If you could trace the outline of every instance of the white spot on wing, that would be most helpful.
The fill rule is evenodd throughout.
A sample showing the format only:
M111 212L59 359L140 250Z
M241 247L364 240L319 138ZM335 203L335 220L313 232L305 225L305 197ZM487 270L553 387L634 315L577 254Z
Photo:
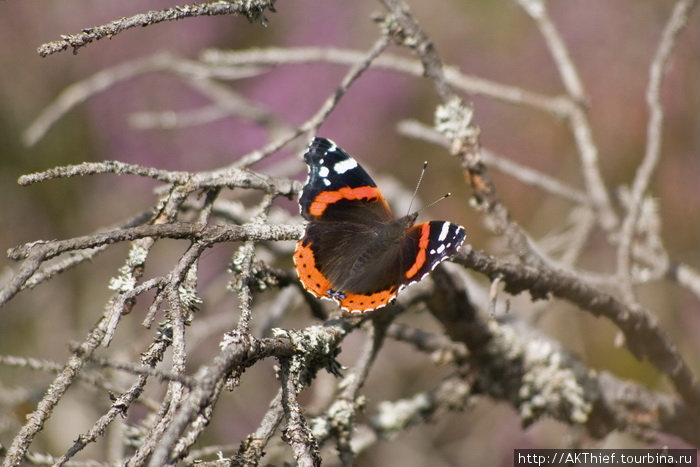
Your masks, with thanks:
M356 161L352 158L348 158L335 164L333 168L337 174L342 174L353 169L358 165Z
M323 178L322 180L325 186L330 186L331 184L331 183L327 178Z
M319 170L319 175L324 178L328 176L329 175L329 171L328 167L322 166Z
M440 233L438 239L440 242L444 241L447 237L450 227L451 224L447 222L446 221L443 225Z
M444 244L442 244L438 247L437 252L438 254L442 254L445 251L446 247Z

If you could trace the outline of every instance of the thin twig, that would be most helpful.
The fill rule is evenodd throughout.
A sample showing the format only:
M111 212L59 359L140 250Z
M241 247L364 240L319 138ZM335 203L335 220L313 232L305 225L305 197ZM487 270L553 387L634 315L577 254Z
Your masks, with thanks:
M102 345L107 347L113 338L122 314L128 311L130 303L134 301L136 297L152 289L156 288L161 289L167 284L168 278L164 276L160 276L149 280L127 291L118 294L109 302L109 313L107 326L105 336Z
M0 355L0 365L20 368L24 368L56 374L61 372L64 368L64 365L51 361L33 358L5 355ZM105 380L101 375L94 375L90 373L81 372L77 377L79 380L106 392L119 392L121 389Z
M88 361L93 364L99 367L116 369L131 374L141 376L152 376L161 381L175 381L189 387L194 386L195 382L191 378L181 374L144 365L139 363L114 361L116 360L93 356L89 357Z
M334 93L327 99L323 103L316 113L292 132L278 138L261 149L253 152L239 159L234 165L236 167L248 167L260 161L271 154L272 154L299 136L308 132L315 133L318 128L336 106L339 101L353 83L372 63L385 49L389 44L389 39L385 36L381 36L373 45L365 55L362 60L354 64L343 78Z
M626 300L633 301L634 297L630 272L631 268L631 246L641 206L642 201L661 156L661 152L663 121L663 107L661 101L661 89L663 82L665 67L675 44L677 37L686 25L690 11L698 4L697 0L679 0L675 5L671 14L664 28L660 41L649 68L649 79L646 92L646 102L649 109L649 118L647 124L646 144L644 157L638 168L632 185L628 210L621 227L617 253L617 273L621 283L621 290Z
M599 222L606 230L610 230L617 225L617 217L612 207L609 195L601 175L598 160L598 150L593 140L591 125L583 108L586 98L584 87L579 77L577 69L560 34L548 14L546 2L541 0L517 0L518 4L532 17L540 31L551 54L566 90L572 101L577 104L570 109L569 120L578 149L586 188L594 207L599 214Z
M282 438L290 445L297 463L301 467L320 467L321 463L318 445L309 428L297 399L297 395L299 384L298 378L300 369L296 365L297 374L291 370L292 363L291 359L281 359L280 364L280 378L282 386L282 404L287 422L286 426L283 431Z
M189 306L193 303L185 304L181 303L181 283L189 282L188 286L194 291L196 287L195 281L197 262L206 247L202 244L195 243L181 260L177 268L173 271L173 275L182 278L171 282L169 295L175 295L179 305L178 310L177 320L173 334L173 372L184 373L186 361L185 340L185 323L191 321ZM203 408L200 414L196 417L187 433L179 439L171 455L174 459L182 457L186 452L197 440L211 418L214 407L213 403ZM185 394L183 384L172 385L169 389L169 398L171 406L178 408ZM206 212L210 214L210 209L204 209L199 223L206 222L207 218ZM204 206L210 206L215 197L212 192ZM223 386L223 381L217 388L217 393Z
M112 87L117 84L141 75L163 71L187 78L205 78L236 79L248 77L257 74L258 70L241 68L236 70L226 69L205 65L191 60L187 60L166 52L162 52L154 55L129 61L100 71L89 77L74 83L67 87L45 108L23 133L22 138L26 146L32 146L42 139L55 123L68 112L91 97L100 93Z
M100 162L88 162L74 165L62 166L40 172L24 175L18 179L18 183L24 186L58 178L66 178L99 174L134 175L153 179L161 182L192 186L191 190L205 188L236 187L258 189L276 193L283 196L289 196L296 193L299 189L299 182L272 177L242 169L233 168L197 173L171 171L115 161L104 161Z
M59 459L49 454L28 451L26 454L26 460L32 465L43 466L41 465L51 466L55 466ZM101 462L93 460L86 460L84 461L68 461L63 464L66 467L115 467L108 462Z
M255 241L246 241L237 251L234 256L231 263L232 271L238 276L234 279L233 288L238 292L240 315L237 329L242 332L250 332L250 322L252 315L252 303L253 297L251 287L251 283L254 279L253 262L255 251ZM267 219L268 214L271 204L274 200L274 196L265 195L258 208L259 212L251 219L251 223L257 225L263 225Z
M676 281L680 285L686 288L700 298L700 273L696 270L685 264L681 263L675 263L670 265L667 274L668 277Z
M225 15L244 15L251 21L258 21L265 25L266 20L264 14L265 10L274 11L274 0L226 1L221 0L205 3L180 6L159 10L154 10L119 19L108 24L83 29L80 33L71 35L62 35L60 40L42 44L37 51L42 57L66 50L71 47L76 54L77 49L102 38L110 38L128 29L136 27L144 27L163 22L178 20L191 17Z
M261 66L275 66L282 64L327 63L333 64L352 65L363 61L363 53L355 50L333 47L269 47L250 50L232 51L209 49L202 52L200 59L204 62L212 65L236 67ZM571 102L565 97L552 97L534 92L520 87L506 85L474 76L461 73L457 68L447 66L445 70L445 78L450 85L470 94L487 96L497 100L512 104L529 106L559 117L565 117L570 112ZM394 54L384 53L372 62L372 68L387 69L419 78L423 76L423 65L417 60L398 56Z
M254 122L269 131L269 139L273 139L282 134L292 131L291 126L285 122L273 112L261 104L256 103L239 95L230 88L209 78L194 77L194 78L186 77L185 82L216 104L216 106L224 110L226 114L236 116Z
M136 300L136 296L146 290L156 287L158 293L164 288L163 280L156 280L146 288L143 283L140 287L146 289L134 294L134 286L141 278L145 270L147 260L155 242L154 237L142 237L132 241L124 265L118 269L118 275L111 278L109 285L111 289L116 291L115 295L110 298L107 304L108 314L108 327L103 340L103 346L108 346L115 332L121 316L130 312ZM180 208L189 194L188 188L181 184L174 184L168 192L154 208L155 215L151 222L156 225L172 223L176 218Z
M5 457L3 467L16 467L22 462L27 449L52 413L54 408L62 398L85 364L86 359L91 355L99 345L104 337L106 320L104 316L90 332L85 340L69 359L63 370L51 384L37 406L36 410L27 416L27 421L12 441Z
M100 253L107 249L108 245L69 253L64 258L59 258L53 262L45 262L26 282L23 286L23 289L31 289L61 273L92 259ZM132 227L142 225L153 218L153 211L149 210L141 213L124 222L119 223L107 229Z
M510 176L526 184L537 187L552 194L583 205L591 204L586 194L567 185L543 173L496 154L488 149L482 148L481 153L482 160L485 164ZM404 135L420 139L449 148L450 144L443 134L428 126L413 120L406 120L399 123L398 131Z
M387 337L409 344L418 350L429 353L440 353L443 357L448 354L452 355L451 360L463 360L468 356L465 347L459 343L455 343L445 336L424 331L418 328L411 327L402 323L392 323L389 327L386 332Z
M211 245L215 243L251 239L258 241L271 240L296 240L301 236L302 226L292 225L261 226L248 224L243 226L229 225L219 225L203 226L192 223L174 223L166 224L148 225L122 229L64 240L46 241L40 244L34 242L13 248L8 251L8 257L14 260L32 259L40 257L46 260L68 251L92 248L101 245L133 240L146 237L196 240L203 241Z
M413 426L439 419L441 415L451 411L463 409L469 402L473 389L471 384L459 375L452 375L440 381L432 390L417 393L410 397L400 399L393 401L382 401L377 406L376 412L371 415L370 424L375 436L380 439L389 438ZM355 452L361 452L364 448L354 440L353 445Z
M70 448L59 458L54 461L53 466L58 467L65 465L69 465L68 461L89 444L95 441L104 434L107 428L117 417L126 413L132 402L141 395L147 381L147 376L143 373L134 384L126 392L115 399L107 412L98 419L87 433L79 435Z
M355 455L351 446L352 434L354 430L356 414L363 403L358 399L360 391L366 380L386 337L386 330L394 316L388 315L385 319L379 318L370 322L371 326L369 335L362 352L352 371L346 376L340 386L344 388L327 411L327 422L332 428L331 432L336 438L336 445L342 465L348 467L356 465ZM318 440L321 445L323 440Z
M284 416L284 410L282 404L282 390L281 388L273 399L258 428L255 432L247 437L240 445L236 458L242 465L257 465L264 454L264 450L272 436L279 426Z

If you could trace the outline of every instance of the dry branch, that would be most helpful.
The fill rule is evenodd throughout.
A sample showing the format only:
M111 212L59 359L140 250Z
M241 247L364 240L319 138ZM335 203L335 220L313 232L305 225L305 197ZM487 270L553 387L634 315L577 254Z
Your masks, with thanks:
M198 4L186 5L160 10L155 10L115 20L108 24L85 28L79 34L62 35L60 40L43 44L36 51L43 57L72 48L75 54L79 48L103 38L110 38L126 30L136 27L144 27L163 22L201 16L236 15L246 16L252 22L259 22L265 26L267 20L264 15L265 10L274 11L275 0L244 0L233 1L220 0Z
M609 294L589 286L579 278L558 270L509 263L472 250L461 252L455 260L492 278L500 277L506 285L506 292L515 295L526 291L535 299L544 299L552 296L567 300L597 316L604 316L613 322L625 335L625 344L636 357L641 359L646 358L670 378L678 392L685 401L689 409L700 415L700 384L675 345L660 327L655 317L647 310L640 307L631 307Z

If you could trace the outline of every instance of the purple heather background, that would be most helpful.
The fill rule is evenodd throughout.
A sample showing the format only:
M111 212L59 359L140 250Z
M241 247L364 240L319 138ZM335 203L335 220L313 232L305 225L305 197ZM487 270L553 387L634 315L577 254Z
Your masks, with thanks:
M206 170L226 165L265 142L265 133L250 123L233 118L177 131L133 130L126 121L131 112L195 109L209 102L173 76L162 73L141 76L115 86L71 111L34 148L23 147L20 134L65 87L104 68L163 51L194 59L203 48L241 49L270 46L331 46L367 50L378 35L369 14L382 9L378 3L331 0L279 1L266 29L236 17L197 18L131 30L80 49L42 58L34 52L39 44L124 16L174 5L164 1L58 1L25 0L0 2L0 195L4 201L1 212L0 249L36 239L62 238L89 233L151 205L153 182L107 175L20 187L15 182L19 175L60 165L110 159L175 170ZM606 182L611 186L629 183L643 154L647 114L644 99L649 64L672 2L591 0L548 2L552 16L569 47L589 97L589 112ZM467 206L468 192L455 162L442 149L399 136L394 127L405 117L430 123L437 99L429 82L386 71L369 71L350 90L318 133L332 138L369 166L378 179L393 175L410 191L423 160L432 161L420 197L428 202L450 189L455 196L430 209L429 217L449 219L467 226L469 244L494 252L500 251L480 224L480 216ZM433 40L444 61L474 75L552 95L563 92L556 70L536 27L513 2L412 2L412 11ZM651 186L660 203L664 242L672 258L700 268L700 156L700 30L696 8L669 61L663 91L665 114L663 158ZM508 404L484 400L465 411L408 431L393 441L380 443L359 458L363 465L509 465L513 447L561 447L579 435L581 444L589 444L584 435L548 419L521 429L517 415ZM126 246L121 245L83 266L19 296L0 312L0 353L66 360L68 341L82 340L109 296L106 284L122 261ZM474 104L482 146L582 187L573 140L564 124L536 110L511 106L481 97L467 96ZM299 124L309 117L335 88L346 68L320 64L282 66L234 83L236 91L275 110L289 124ZM613 346L614 328L562 303L554 303L539 324L590 365L664 390L667 383L646 365ZM275 389L270 362L253 368L243 379L242 390L223 397L207 436L214 443L237 443L257 426ZM431 387L448 372L395 342L384 349L365 389L370 409L383 399L397 399ZM644 287L642 297L699 372L700 313L697 300L681 288L661 282ZM518 222L536 237L552 230L569 215L570 205L494 172L497 189ZM89 389L79 387L48 425L40 447L59 454L100 415L81 405L81 397L97 398ZM206 256L201 287L204 298L225 294L225 266L235 246L222 244ZM591 270L611 272L611 252L594 239L583 256L581 263ZM138 315L121 329L114 346L129 344L128 326L133 327L135 350L149 338ZM50 378L0 367L0 387L15 388L31 378L47 382ZM230 313L230 327L237 321L230 292L214 309L203 308L202 316ZM147 273L156 275L183 246L174 242L156 248L164 258ZM217 334L201 342L195 353L203 363L216 352ZM342 362L352 364L363 336L356 335L343 345ZM632 438L614 433L598 447L638 446ZM429 317L413 313L402 320L425 329L439 331ZM281 160L297 156L286 150L255 168L273 173ZM309 393L307 401L320 396L332 378L324 375ZM306 169L298 156L295 172L285 174L302 180ZM310 324L309 317L301 312L289 325L300 327ZM6 277L16 265L3 258L1 274ZM281 201L280 205L296 213L296 203ZM0 429L0 442L6 443L8 434ZM392 47L389 51L405 55L407 51ZM683 445L673 439L662 440L671 445Z

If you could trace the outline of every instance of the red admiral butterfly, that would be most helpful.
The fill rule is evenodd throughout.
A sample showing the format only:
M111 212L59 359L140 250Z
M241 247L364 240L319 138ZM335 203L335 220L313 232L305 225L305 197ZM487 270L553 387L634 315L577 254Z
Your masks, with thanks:
M316 296L336 301L344 310L356 313L374 310L391 303L402 288L423 278L441 262L457 251L465 237L464 227L445 221L432 221L415 225L416 212L395 220L385 199L370 176L349 154L326 138L314 138L304 156L309 169L309 178L304 186L300 199L301 214L308 222L304 237L297 243L294 258L296 269L304 288Z

